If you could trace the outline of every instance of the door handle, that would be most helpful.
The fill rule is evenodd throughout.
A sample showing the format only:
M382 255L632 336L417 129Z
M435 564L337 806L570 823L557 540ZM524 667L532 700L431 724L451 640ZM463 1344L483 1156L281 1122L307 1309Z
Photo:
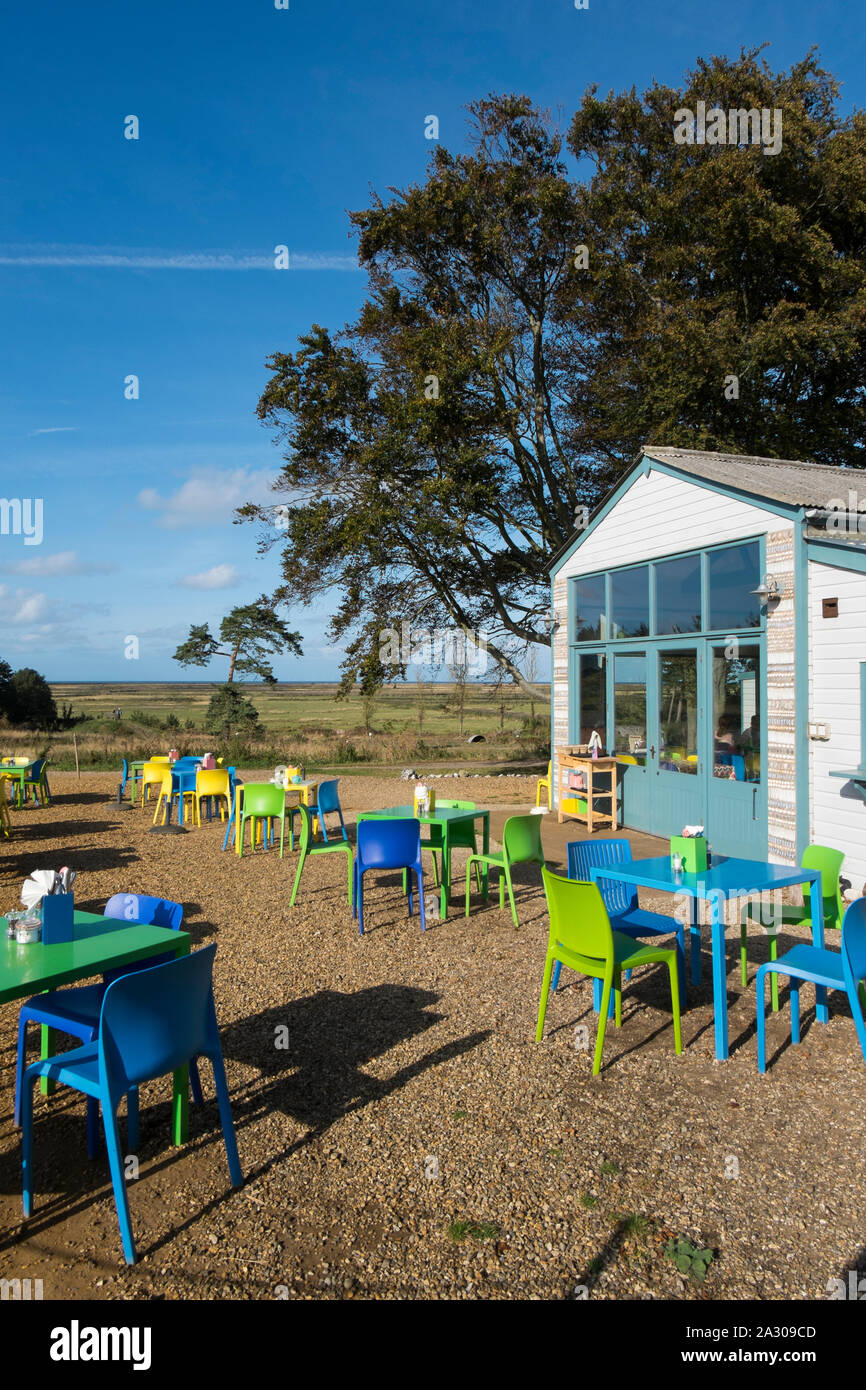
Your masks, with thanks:
M651 746L650 750L650 756L654 758L655 756L656 751L654 746Z

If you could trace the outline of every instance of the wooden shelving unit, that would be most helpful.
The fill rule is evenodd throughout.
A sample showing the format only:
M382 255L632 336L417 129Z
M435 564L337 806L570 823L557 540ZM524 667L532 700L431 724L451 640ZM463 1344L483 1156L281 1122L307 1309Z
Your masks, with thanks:
M557 760L558 794L557 799L558 823L562 824L565 817L570 817L586 824L590 835L598 826L617 830L617 759L613 757L599 757L595 759L585 754L573 754L563 749L558 751ZM568 773L578 771L584 774L585 788L576 789L568 785ZM586 802L586 813L562 809L565 800L572 801L580 800ZM595 809L595 802L608 802L610 810L605 812Z

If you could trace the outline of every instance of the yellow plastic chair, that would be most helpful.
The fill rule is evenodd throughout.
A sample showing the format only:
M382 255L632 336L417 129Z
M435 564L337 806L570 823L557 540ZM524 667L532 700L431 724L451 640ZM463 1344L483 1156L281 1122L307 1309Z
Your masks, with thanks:
M172 775L169 769L163 771L160 791L153 820L154 826L162 812L162 824L166 823L168 807L169 809L174 789ZM187 817L191 815L191 824L196 825L200 824L196 799L196 792L190 788L183 791L183 796L189 800L189 811L184 810L184 823L187 823Z
M171 761L170 757L166 755L153 755L149 760L150 762L170 765Z
M230 813L230 790L229 775L227 770L206 770L198 771L196 779L195 799L197 823L201 825L201 802L203 798L213 797L219 801L220 816L222 820L226 820L226 815Z
M12 826L8 797L7 793L8 779L2 778L0 781L0 828L7 839L9 838Z
M552 809L552 760L548 763L547 777L537 780L536 806L541 806L541 794L542 788L546 788L548 809Z
M620 754L616 756L619 763L630 765L637 765L637 758L628 754Z
M152 758L143 764L140 786L141 806L144 807L148 799L148 792L151 787L161 792L163 781L166 771L166 764Z

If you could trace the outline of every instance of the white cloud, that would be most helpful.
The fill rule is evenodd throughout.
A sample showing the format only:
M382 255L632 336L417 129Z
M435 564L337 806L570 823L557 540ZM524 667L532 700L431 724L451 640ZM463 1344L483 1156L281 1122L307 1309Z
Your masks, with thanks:
M237 583L240 577L235 566L227 563L223 563L196 574L186 576L181 582L186 586L194 589L209 590L225 589L231 587Z
M4 585L0 585L0 625L8 624L15 626L26 623L42 623L49 617L50 607L46 594L20 589L13 590Z
M77 432L80 427L45 427L36 429L29 432L29 437L33 437L41 435L63 432Z
M41 245L32 244L27 246L15 245L0 246L0 265L66 267L226 271L275 270L274 248L255 252L217 251L213 250L191 251L158 250L128 247L47 244ZM360 267L356 256L319 253L293 252L290 247L289 269L316 271L358 271Z
M16 563L0 566L6 573L46 577L59 576L100 574L111 572L117 566L100 564L80 560L76 551L66 551L51 555L41 555L29 557Z
M231 522L235 508L247 502L276 503L275 495L269 489L275 472L267 469L256 470L243 468L226 471L204 468L194 469L191 475L174 494L164 498L155 489L149 488L140 492L137 500L144 509L161 513L159 520L161 525L169 529Z

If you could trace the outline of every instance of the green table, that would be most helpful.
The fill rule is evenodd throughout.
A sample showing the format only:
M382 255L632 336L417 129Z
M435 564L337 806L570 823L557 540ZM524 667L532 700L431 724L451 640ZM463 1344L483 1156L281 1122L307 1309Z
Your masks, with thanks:
M0 776L13 780L17 780L17 787L15 795L16 804L20 810L24 803L24 781L30 775L36 760L31 760L28 764L18 766L0 764Z
M490 826L488 810L480 809L472 810L444 807L429 816L416 816L413 804L360 813L357 819L359 824L362 820L381 819L417 818L421 824L439 828L441 843L433 847L442 849L442 880L440 894L440 920L446 920L451 885L451 854L450 829L457 823L473 822L478 819L483 820L483 854L489 853ZM485 863L482 868L482 892L485 899L488 895L488 867Z
M19 999L63 985L101 975L104 971L150 958L168 955L179 957L190 953L189 933L148 925L122 925L115 919L76 910L74 916L76 939L72 942L49 946L39 943L20 945L6 937L7 920L0 916L0 1003ZM176 1146L186 1142L188 1131L188 1065L174 1071L173 1116L173 1140ZM44 1027L42 1031L42 1057L52 1055L54 1050L54 1030Z

